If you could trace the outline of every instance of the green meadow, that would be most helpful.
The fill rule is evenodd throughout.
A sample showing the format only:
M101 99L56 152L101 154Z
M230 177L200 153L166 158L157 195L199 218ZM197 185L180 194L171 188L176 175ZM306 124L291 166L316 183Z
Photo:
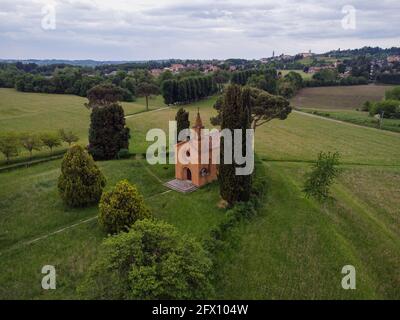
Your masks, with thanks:
M378 119L370 116L368 112L362 111L363 104L367 101L375 102L383 99L386 91L392 89L394 86L386 85L359 85L357 86L349 86L345 87L341 86L326 87L306 88L302 89L296 96L291 99L292 106L301 111L341 121L352 123L358 125L398 132L400 132L400 119L386 119L380 124Z
M215 298L226 299L400 299L400 134L340 123L293 112L286 121L275 120L256 129L256 151L266 169L267 195L258 216L236 228L230 236L231 247L218 255L218 268L215 272ZM106 236L96 223L97 207L70 210L63 206L56 189L61 159L0 174L0 299L78 299L76 288L96 257L100 243ZM155 216L176 226L179 231L201 240L206 239L211 229L225 219L225 210L218 207L219 198L217 182L190 194L181 194L166 188L162 184L174 176L173 165L148 165L146 160L138 158L97 163L107 178L107 189L123 178L137 185ZM6 89L0 89L0 130L11 131L74 129L81 136L81 142L87 142L87 131L89 124L89 112L83 105L86 99L63 95L26 94ZM340 151L342 173L332 189L333 200L323 205L305 197L302 191L304 176L320 151ZM150 142L146 141L146 132L153 128L168 129L168 121L174 119L177 107L166 108L158 96L151 103L151 112L145 112L143 100L124 105L132 137L130 148L133 153L144 153ZM215 97L185 107L193 123L198 107L206 127L210 127L209 118L216 113L212 108ZM41 289L41 267L47 264L54 265L57 271L57 290L45 291ZM357 273L357 290L345 290L341 289L342 267L349 264L355 266Z

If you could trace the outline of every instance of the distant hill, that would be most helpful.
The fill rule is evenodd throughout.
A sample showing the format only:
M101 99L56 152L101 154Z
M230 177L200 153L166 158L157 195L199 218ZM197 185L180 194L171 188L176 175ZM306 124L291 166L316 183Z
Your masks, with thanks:
M21 62L25 64L32 63L39 65L52 65L56 64L63 65L61 64L76 66L89 67L93 67L105 65L115 65L129 63L142 63L145 61L107 61L85 60L69 60L47 59L43 60L37 59L19 60L15 59L0 59L0 62L7 63L12 63Z
M364 47L359 49L333 50L328 52L323 55L326 55L336 57L342 57L361 56L365 56L384 57L390 55L396 55L400 54L400 48L398 47L394 47L385 49L378 47Z

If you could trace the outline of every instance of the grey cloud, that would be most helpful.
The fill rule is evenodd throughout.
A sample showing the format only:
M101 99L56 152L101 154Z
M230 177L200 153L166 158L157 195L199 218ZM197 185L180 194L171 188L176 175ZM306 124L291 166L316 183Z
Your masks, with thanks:
M97 0L57 0L57 29L53 31L42 31L40 24L42 17L41 8L45 0L28 1L24 0L2 0L0 11L0 52L18 52L25 57L37 57L40 51L33 41L39 41L43 49L42 56L58 58L61 54L84 58L127 59L149 59L169 57L197 57L201 54L205 57L258 57L267 55L275 48L283 52L292 53L310 48L321 51L349 43L374 45L378 43L389 46L399 45L400 22L397 16L400 9L400 1L396 0L350 0L328 1L306 0L300 2L295 0L267 1L248 0L246 1L212 0L195 1L167 0L162 2L153 0L141 1L116 0L112 2ZM357 10L357 30L342 30L340 22L343 17L342 9L343 5L353 5Z

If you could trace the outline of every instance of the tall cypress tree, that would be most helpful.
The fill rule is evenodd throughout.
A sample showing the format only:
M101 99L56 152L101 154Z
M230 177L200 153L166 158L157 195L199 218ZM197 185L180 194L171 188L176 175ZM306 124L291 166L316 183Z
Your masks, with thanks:
M250 89L246 87L242 89L240 99L240 103L239 105L240 109L238 113L239 115L240 129L242 129L242 154L246 156L246 147L247 143L246 138L246 130L251 128L251 93ZM252 181L252 175L243 175L237 177L240 190L238 201L248 201L250 197ZM242 165L243 167L246 165Z
M228 202L229 206L232 206L239 198L239 194L238 181L235 172L235 164L225 163L225 141L222 137L220 148L221 152L220 151L221 158L218 177L220 186L220 194L222 198ZM239 126L237 112L239 108L239 102L241 91L239 86L235 85L230 85L227 89L225 93L224 101L221 112L221 130L226 129L230 129L232 133ZM233 158L233 149L229 150L232 160Z
M234 129L242 129L242 152L246 153L246 129L250 129L250 118L251 114L250 105L250 92L248 88L241 89L241 87L237 85L230 85L226 90L221 115L221 129L230 129L232 133ZM236 167L238 167L234 160L234 152L233 147L230 151L232 158L232 164L224 163L225 142L222 137L220 149L221 159L219 169L219 173L218 177L220 185L220 194L223 199L227 201L230 206L239 201L248 201L249 199L251 188L251 176L240 176L236 175Z
M174 103L173 90L173 80L165 80L162 84L162 92L165 104L170 105Z

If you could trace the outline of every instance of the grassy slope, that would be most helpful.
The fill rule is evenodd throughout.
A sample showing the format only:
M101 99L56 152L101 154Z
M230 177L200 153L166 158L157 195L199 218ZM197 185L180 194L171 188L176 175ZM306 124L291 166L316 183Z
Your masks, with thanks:
M91 262L95 258L98 246L105 235L98 226L96 219L56 234L52 233L90 218L97 216L97 207L72 210L64 207L57 193L56 185L59 174L60 161L53 161L45 164L1 174L0 189L0 298L75 298L75 289ZM167 190L159 180L166 181L173 176L173 166L149 166L142 160L124 160L98 163L107 178L107 190L119 180L126 178L138 186L155 216L176 225L180 231L200 239L207 235L211 227L215 226L224 216L223 211L216 206L218 199L217 185L213 184L197 192L190 197L174 192L160 194ZM58 290L45 292L40 287L40 268L47 264L56 265L58 272ZM25 243L47 235L52 234L48 237L29 245Z
M368 112L358 111L352 110L322 109L313 109L305 108L300 110L301 111L318 115L342 121L353 123L359 125L375 128L379 128L379 119L370 116ZM382 129L391 131L400 132L400 119L384 119L382 123Z
M225 267L219 273L218 298L380 298L385 297L400 298L398 265L400 256L398 208L400 204L398 196L400 141L394 134L347 126L293 113L287 121L274 121L256 130L256 150L266 161L271 188L263 213L260 217L238 230L239 248L226 256ZM89 263L95 256L97 246L103 235L94 221L14 251L2 253L0 264L0 297L50 298L54 297L63 298L74 297L74 286L79 282ZM2 213L0 245L5 248L14 243L56 229L65 222L69 224L75 221L74 214L65 214L54 189L60 162L52 162L35 167L1 174L0 208ZM217 185L211 185L189 196L175 193L168 193L147 200L158 216L177 225L180 230L201 238L224 214L214 206L218 198ZM362 163L367 165L346 166L347 173L334 188L337 203L325 207L304 198L301 191L302 176L310 164L303 162L313 160L320 150L340 150L345 163ZM100 163L110 182L126 177L136 183L146 196L164 190L155 178L134 161ZM133 129L132 148L136 151L144 152L148 143L144 142L145 132L152 127L167 128L167 121L174 118L176 110L170 109L127 119L128 125ZM61 267L59 289L52 293L40 291L40 267L48 263ZM358 290L349 292L340 289L340 268L346 264L355 264L358 274ZM198 106L207 127L213 111L210 107L213 101L204 101L189 107L192 122ZM164 181L171 176L171 170L158 166L149 169ZM95 214L95 208L75 215L81 218ZM16 194L18 186L22 186L23 196ZM9 232L4 232L3 225L8 226ZM35 204L31 212L28 204ZM300 161L292 164L286 160Z
M342 156L342 161L346 163L355 163L379 165L388 165L397 163L400 156L400 140L398 135L390 132L376 130L372 130L368 128L356 127L324 120L314 118L299 114L292 114L287 120L283 121L274 120L268 124L257 129L256 134L256 150L264 159L275 160L284 160L307 161L314 160L320 151L329 151L336 150L340 152Z
M395 181L381 190L381 202L369 207L365 201L374 195L377 182L374 175L370 175L376 169L366 168L346 168L341 180L334 188L335 202L323 207L311 200L305 199L301 189L303 175L307 169L306 165L299 163L269 163L268 168L268 176L271 182L270 193L261 216L237 231L241 239L239 248L226 257L228 261L220 272L220 281L218 285L218 295L223 298L286 299L335 299L400 298L400 282L398 266L400 262L400 244L399 221L393 224L394 214L388 214L382 204L397 189ZM341 288L341 268L348 264L355 265L357 273L357 291L346 291ZM363 193L347 184L361 174L364 178L362 182ZM399 180L400 168L385 170L387 179L391 180L394 175ZM392 200L392 209L400 204L399 196Z
M56 131L62 128L75 132L79 137L81 143L87 143L87 139L89 124L90 111L84 107L87 99L72 95L39 94L25 93L18 92L13 89L0 89L0 132L33 132ZM122 103L126 115L134 114L146 111L145 102L144 98L139 98L136 102L130 103ZM154 110L165 106L160 96L149 100L149 109ZM21 150L21 155L26 157L27 153ZM48 153L45 149L41 153L46 156ZM0 161L4 156L0 155ZM57 149L62 149L66 146L64 146Z

